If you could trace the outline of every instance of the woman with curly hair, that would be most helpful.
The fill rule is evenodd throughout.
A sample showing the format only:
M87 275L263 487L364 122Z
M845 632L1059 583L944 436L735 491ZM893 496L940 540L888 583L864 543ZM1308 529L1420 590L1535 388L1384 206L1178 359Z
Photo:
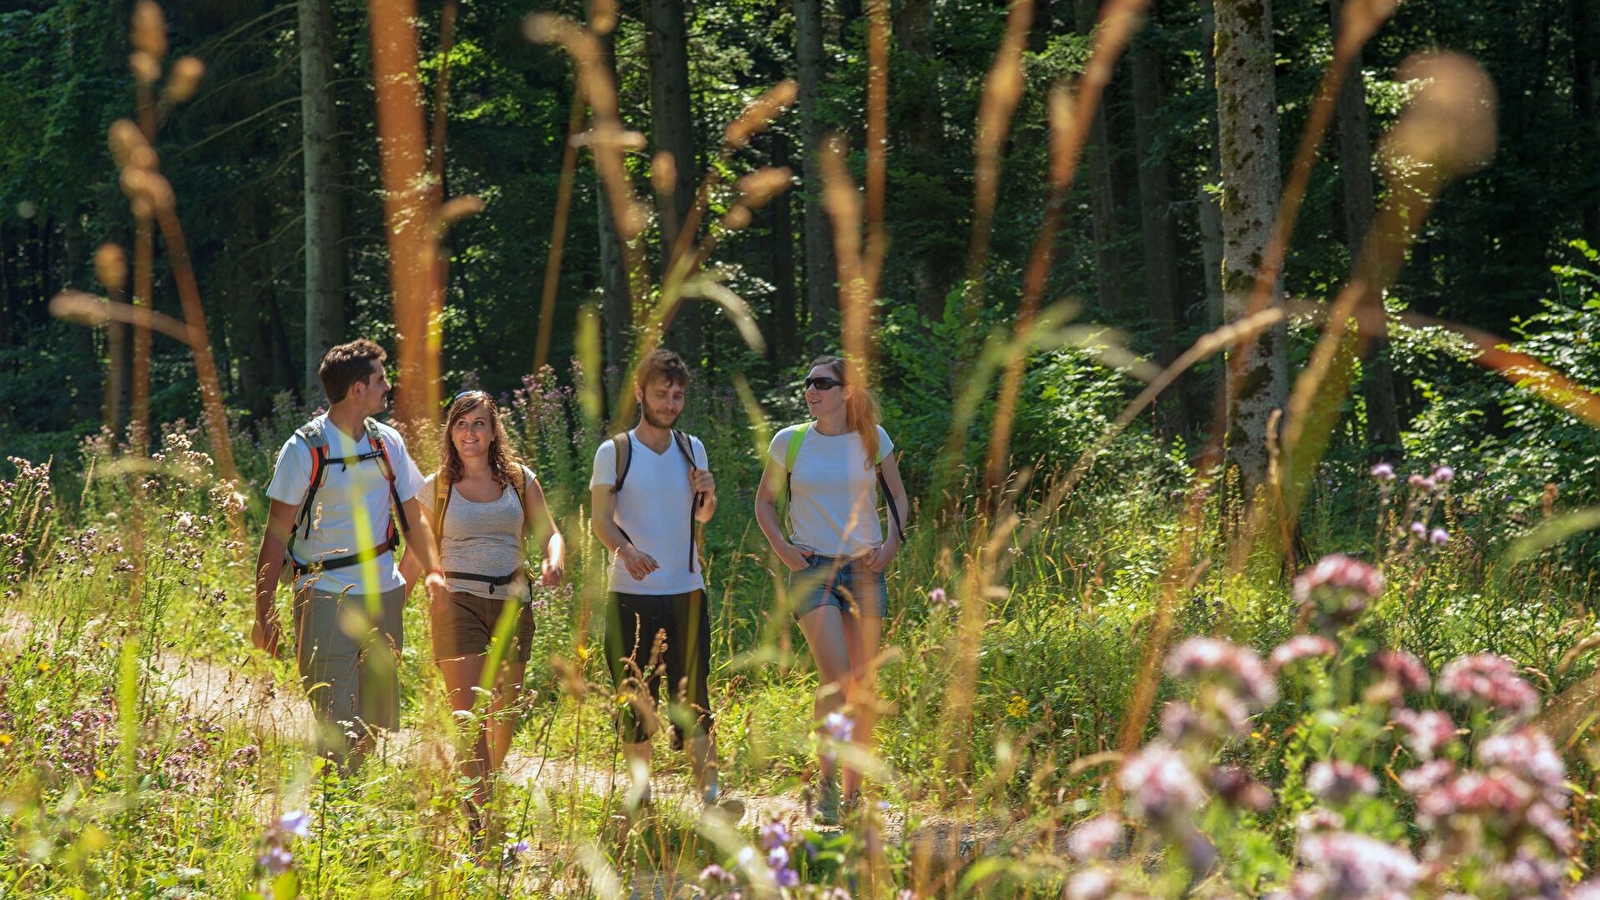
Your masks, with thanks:
M755 503L756 519L777 555L789 569L790 603L813 656L820 680L814 706L814 723L834 742L868 746L877 706L875 672L882 622L887 610L885 570L903 542L901 516L908 506L889 435L879 424L879 408L858 367L839 357L825 355L814 360L804 382L804 396L812 421L784 428L773 437ZM833 753L822 754L816 814L824 824L834 824L859 802L860 772L848 765L839 778ZM890 528L886 535L878 512L880 486L889 509ZM789 500L788 523L780 522L776 500L786 493Z
M477 730L473 752L461 761L462 774L476 782L466 810L473 833L481 831L491 780L506 756L514 731L519 700L534 629L530 608L531 586L524 548L531 537L544 548L539 577L541 585L557 585L563 578L565 546L534 473L512 456L497 406L486 392L474 390L458 394L449 407L441 450L441 469L425 479L421 496L430 519L449 593L431 603L435 658L443 673L452 708L458 713L474 710L494 636L504 617L511 617L512 642L499 650L500 667Z

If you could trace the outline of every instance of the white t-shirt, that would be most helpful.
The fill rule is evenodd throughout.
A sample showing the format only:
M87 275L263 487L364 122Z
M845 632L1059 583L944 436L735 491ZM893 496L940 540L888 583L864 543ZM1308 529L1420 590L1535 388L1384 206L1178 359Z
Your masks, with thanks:
M447 505L438 547L441 566L445 571L500 577L509 574L516 576L508 584L497 586L478 580L447 577L448 591L496 599L531 599L525 572L524 542L525 518L523 506L515 485L506 484L496 499L481 502L468 499L452 487ZM435 518L434 525L438 529L437 486L438 472L425 477L421 491L422 501ZM535 482L534 473L526 466L522 466L525 494Z
M303 522L295 535L293 555L302 563L351 555L381 545L386 538L392 506L389 485L377 458L346 466L330 460L364 455L374 450L367 435L356 442L329 421L325 413L311 421L320 424L327 446L328 465L308 516L312 526L307 536ZM315 590L336 593L346 590L386 592L404 586L392 550L368 564L357 564L302 576L295 584L297 590L314 580ZM270 499L300 507L309 491L313 450L297 431L281 449L267 494ZM402 503L418 495L423 479L397 430L375 422L394 468L395 488ZM411 522L412 528L420 528L421 523Z
M620 491L616 493L614 520L635 546L655 559L659 567L642 580L634 579L616 554L611 554L610 591L621 593L652 595L682 594L705 587L698 561L691 559L693 494L688 461L674 442L660 455L644 444L633 430L629 432L632 445L629 468ZM609 487L616 483L615 445L609 438L600 444L595 456L590 488ZM691 451L699 469L708 469L706 451L699 440L690 435Z
M882 545L883 536L877 509L877 477L875 467L866 465L866 450L859 434L853 431L831 436L818 432L813 422L805 431L790 479L790 516L794 545L821 555L851 557L862 555ZM789 426L776 433L767 453L780 467L786 468L789 444L798 426ZM878 426L878 464L888 457L894 445L882 427Z

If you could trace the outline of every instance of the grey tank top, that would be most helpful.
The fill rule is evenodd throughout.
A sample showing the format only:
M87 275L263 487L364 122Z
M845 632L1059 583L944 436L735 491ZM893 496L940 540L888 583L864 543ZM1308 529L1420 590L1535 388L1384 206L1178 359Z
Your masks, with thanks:
M507 485L497 499L486 502L470 501L452 488L440 539L441 564L445 571L499 577L516 572L518 576L508 584L492 587L488 582L448 577L448 590L499 599L512 598L530 600L529 584L523 572L524 560L522 537L523 512L515 486ZM431 503L436 496L435 484L438 474L426 478L422 495ZM524 466L525 483L531 484L534 475Z

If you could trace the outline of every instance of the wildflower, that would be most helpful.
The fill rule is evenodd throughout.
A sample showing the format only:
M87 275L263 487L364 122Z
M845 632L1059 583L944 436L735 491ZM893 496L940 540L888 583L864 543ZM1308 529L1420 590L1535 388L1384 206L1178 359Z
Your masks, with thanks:
M1007 705L1006 710L1008 717L1019 719L1027 715L1028 709L1027 702L1019 695L1012 695Z
M1550 738L1542 731L1533 727L1524 727L1512 732L1490 736L1478 745L1476 753L1478 762L1485 767L1501 767L1524 777L1532 783L1549 791L1561 792L1565 790L1565 765Z
M1064 895L1070 900L1102 900L1110 895L1115 887L1115 880L1111 874L1102 869L1088 869L1075 874L1068 883Z
M258 864L269 876L275 876L287 871L293 864L293 857L288 849L276 843L271 843L266 848L263 853L258 859Z
M928 597L930 605L936 608L946 606L949 602L946 592L943 588L934 588L929 592Z
M1386 462L1380 462L1372 467L1369 473L1372 478L1379 482L1385 483L1395 481L1396 475L1393 466Z
M1436 547L1441 547L1448 543L1450 539L1449 533L1443 528L1435 527L1429 534L1429 542Z
M1560 897L1566 885L1567 862L1538 858L1526 845L1519 848L1512 858L1494 867L1493 872L1499 882L1511 889L1512 896L1533 897Z
M1304 659L1315 657L1327 657L1336 655L1338 648L1332 641L1319 635L1301 635L1294 637L1275 648L1269 658L1269 665L1273 671L1281 671L1284 667Z
M1402 788L1414 796L1420 796L1434 790L1452 776L1455 771L1455 764L1447 759L1435 759L1400 774L1399 778Z
M1068 834L1066 844L1069 854L1080 863L1105 858L1123 841L1125 830L1123 825L1115 816L1103 814L1081 822Z
M1417 711L1402 709L1394 713L1394 722L1405 731L1405 742L1423 760L1432 759L1439 749L1455 738L1455 726L1447 714L1437 710Z
M832 712L825 717L823 723L824 734L830 739L836 742L850 742L853 732L853 721L846 715L836 712Z
M46 673L50 670L51 666L49 662L45 660L39 660L36 665L38 673Z
M1205 801L1204 789L1177 751L1166 745L1156 743L1147 746L1125 763L1120 776L1120 784L1129 795L1130 802L1136 814L1150 819L1165 819L1194 810Z
M1434 479L1418 474L1412 474L1408 479L1408 485L1414 489L1432 491L1436 485Z
M1367 603L1380 597L1384 588L1384 577L1372 566L1341 554L1329 554L1294 580L1293 597L1305 609L1317 613L1319 630L1336 630L1354 622L1366 610Z
M282 833L304 838L309 835L309 815L303 811L296 810L286 813L280 817L275 828Z
M1324 889L1318 892L1321 896L1351 899L1407 896L1423 873L1421 865L1406 850L1365 835L1347 832L1320 832L1304 836L1300 843L1300 854Z
M576 649L576 654L580 661L585 661L589 658L590 652L589 648L580 644Z
M786 827L780 822L775 820L761 827L760 832L760 838L763 848L770 850L779 847L786 846L791 842L792 838Z
M1218 674L1225 676L1244 702L1258 709L1268 707L1277 700L1277 688L1272 678L1254 651L1214 638L1196 637L1186 640L1175 648L1167 666L1167 673L1175 678L1191 680L1203 675Z
M1427 534L1427 526L1422 521L1413 521L1409 527L1409 530L1412 535L1419 539L1425 538Z
M1439 484L1447 484L1454 480L1456 474L1454 469L1447 465L1436 465L1433 470L1432 479Z
M712 864L705 867L698 877L698 881L703 884L715 883L726 885L731 885L735 883L735 877L718 865Z
M1427 669L1415 656L1405 651L1397 650L1386 650L1374 655L1374 663L1385 679L1392 682L1401 691L1407 693L1421 693L1428 690L1430 681Z
M1491 654L1479 654L1459 658L1447 664L1440 673L1438 682L1440 691L1458 700L1478 703L1523 717L1530 716L1539 708L1539 695L1535 689L1515 673L1512 662L1504 657Z
M10 745L13 741L12 735L8 733L0 733L0 747L5 747Z
M100 768L95 768L93 771L94 780L99 781L104 781L107 776L106 772Z
M1252 778L1239 766L1224 765L1213 768L1208 777L1209 785L1215 794L1234 807L1254 812L1263 812L1272 806L1273 798L1270 790Z
M1311 766L1306 783L1307 789L1314 795L1327 802L1344 803L1358 794L1369 795L1377 794L1378 786L1376 779L1365 767L1339 760L1317 762Z

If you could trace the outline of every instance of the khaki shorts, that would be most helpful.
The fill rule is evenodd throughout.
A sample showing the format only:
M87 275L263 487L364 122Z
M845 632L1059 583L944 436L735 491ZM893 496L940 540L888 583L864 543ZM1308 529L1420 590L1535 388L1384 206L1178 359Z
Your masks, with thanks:
M308 589L297 593L293 606L298 668L319 726L337 728L340 736L359 735L373 728L396 729L399 722L398 658L403 646L402 613L406 597L403 587L379 595L337 594Z
M451 592L446 613L433 623L433 642L435 658L441 660L470 656L486 655L500 618L510 606L519 617L512 635L515 644L502 654L502 659L526 664L530 659L534 625L532 612L521 598L487 598L464 592Z

